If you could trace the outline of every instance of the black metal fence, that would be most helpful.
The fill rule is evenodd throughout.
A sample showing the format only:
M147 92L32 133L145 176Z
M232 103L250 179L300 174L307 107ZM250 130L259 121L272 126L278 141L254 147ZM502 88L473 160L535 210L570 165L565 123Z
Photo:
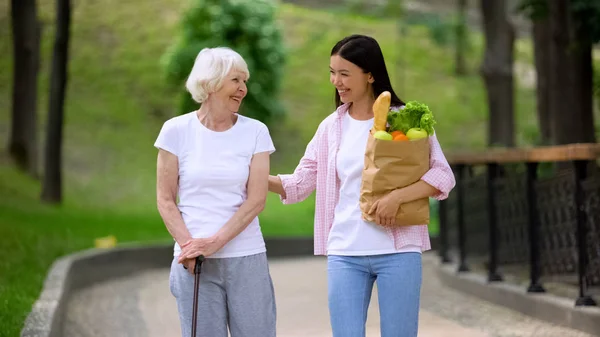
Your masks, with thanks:
M590 287L600 286L600 175L595 164L588 161L574 161L570 170L560 170L555 174L540 174L539 164L535 162L516 164L487 163L478 165L459 164L453 165L457 186L449 198L439 203L440 231L440 256L443 262L450 262L448 252L450 248L458 248L458 272L469 271L468 256L487 257L486 267L489 282L503 281L498 267L513 265L529 266L529 292L544 292L543 279L552 276L571 276L578 281L579 295L574 304L592 306L597 304L589 293Z

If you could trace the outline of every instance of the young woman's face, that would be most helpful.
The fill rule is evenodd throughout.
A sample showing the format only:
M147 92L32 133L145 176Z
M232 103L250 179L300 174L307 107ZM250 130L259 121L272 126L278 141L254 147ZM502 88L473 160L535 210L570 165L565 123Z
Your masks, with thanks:
M213 94L214 98L221 104L227 107L227 110L234 112L238 112L242 101L247 94L246 77L244 73L232 69L225 78L221 88Z
M362 69L338 55L333 55L330 59L330 80L337 90L343 103L349 103L359 101L372 94L371 84L373 83L373 76L369 73L364 73Z

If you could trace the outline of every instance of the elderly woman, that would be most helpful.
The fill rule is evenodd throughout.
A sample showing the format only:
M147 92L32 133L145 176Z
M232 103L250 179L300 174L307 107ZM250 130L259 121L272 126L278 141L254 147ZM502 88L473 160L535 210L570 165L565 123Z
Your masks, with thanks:
M193 305L194 263L197 256L203 255L206 259L202 267L198 304L198 336L215 337L228 337L228 327L232 337L267 337L276 335L276 312L273 288L268 266L264 241L257 216L264 208L268 188L269 156L275 150L267 127L259 121L239 115L237 112L247 92L248 68L243 58L233 50L221 47L203 49L198 55L186 84L187 89L195 101L202 104L198 110L173 118L165 122L155 143L159 150L157 164L157 203L160 214L169 232L175 240L170 276L170 289L176 299L183 336L190 336Z

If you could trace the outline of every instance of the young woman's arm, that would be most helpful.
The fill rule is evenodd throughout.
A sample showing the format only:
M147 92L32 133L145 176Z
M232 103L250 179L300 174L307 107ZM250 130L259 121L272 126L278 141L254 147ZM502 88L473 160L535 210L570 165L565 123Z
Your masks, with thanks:
M430 169L421 179L421 181L426 183L435 188L436 192L431 195L426 195L442 201L447 198L450 192L456 185L455 177L449 164L448 163L435 134L429 137L430 151Z
M374 202L369 213L376 212L376 222L385 225L390 225L394 223L397 211L401 204L428 197L432 197L438 200L442 200L447 198L449 193L454 187L456 183L454 175L443 153L435 134L429 137L430 149L430 168L420 180L406 187L394 190L384 197Z
M269 175L268 180L268 189L269 191L280 195L282 199L286 199L286 195L281 178L278 176Z
M268 183L269 191L279 194L283 203L288 204L296 203L304 200L316 189L317 165L317 150L320 134L320 128L307 146L305 152L293 174L269 176Z
M247 186L247 198L231 218L224 225L213 237L192 239L189 245L182 249L179 259L180 262L186 259L194 258L200 255L209 256L215 253L244 230L256 217L264 209L268 187L268 179L270 163L269 152L263 152L253 155L250 165L250 171Z

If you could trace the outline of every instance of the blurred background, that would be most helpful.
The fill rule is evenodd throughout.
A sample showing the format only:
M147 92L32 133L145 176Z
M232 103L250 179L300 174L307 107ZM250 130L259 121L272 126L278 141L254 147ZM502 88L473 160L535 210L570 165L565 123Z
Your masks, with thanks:
M88 1L42 0L0 1L0 318L0 336L16 335L40 290L50 264L59 256L94 246L96 239L110 237L118 242L170 240L155 206L155 172L157 150L152 146L164 121L194 108L183 93L183 83L200 48L227 45L242 53L250 67L249 95L241 112L267 122L277 150L272 157L271 174L292 172L321 121L334 110L334 91L328 77L329 51L338 40L353 33L368 34L380 41L395 90L404 101L418 100L428 104L437 119L436 131L445 153L484 149L490 146L516 147L596 141L600 94L600 52L593 48L600 35L600 5L595 0L552 1L538 0L418 0L236 0L108 0ZM312 236L314 197L298 205L283 206L272 194L260 219L264 236ZM431 235L437 236L436 204L432 206Z

